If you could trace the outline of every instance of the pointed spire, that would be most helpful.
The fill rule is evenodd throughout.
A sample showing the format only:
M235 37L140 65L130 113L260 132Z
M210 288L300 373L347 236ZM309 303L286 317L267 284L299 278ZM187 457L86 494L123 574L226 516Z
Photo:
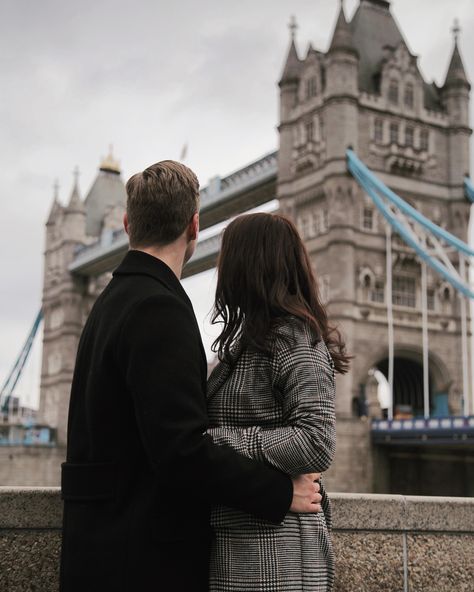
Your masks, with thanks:
M295 17L292 15L289 25L291 40L287 58L281 79L280 84L297 81L299 77L301 63L298 56L295 43L296 31L298 27Z
M47 226L53 224L57 215L57 214L61 207L59 203L59 184L58 179L55 179L53 186L53 201L48 217L46 224Z
M84 207L80 196L79 187L79 182L80 171L77 165L73 171L74 181L73 188L71 194L68 206L68 211L83 211Z
M358 52L353 40L352 32L345 16L344 9L343 0L340 0L340 9L333 36L328 52L330 53L336 50L343 50L358 55Z
M458 45L458 41L461 29L458 21L456 18L452 30L454 38L454 48L447 74L444 87L463 86L470 88L470 84L468 80Z

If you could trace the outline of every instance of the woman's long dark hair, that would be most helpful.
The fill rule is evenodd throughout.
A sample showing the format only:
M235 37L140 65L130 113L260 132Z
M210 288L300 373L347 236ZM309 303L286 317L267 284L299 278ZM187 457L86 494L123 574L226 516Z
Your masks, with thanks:
M238 339L244 346L265 353L269 352L268 338L272 329L279 320L291 315L309 324L317 338L324 340L333 359L336 372L347 373L350 357L346 354L345 345L337 328L329 325L326 311L320 297L317 283L308 254L295 226L289 219L277 214L257 213L239 216L228 225L223 234L221 251L218 262L218 277L212 323L223 323L223 330L212 346L222 360L232 360L231 349Z

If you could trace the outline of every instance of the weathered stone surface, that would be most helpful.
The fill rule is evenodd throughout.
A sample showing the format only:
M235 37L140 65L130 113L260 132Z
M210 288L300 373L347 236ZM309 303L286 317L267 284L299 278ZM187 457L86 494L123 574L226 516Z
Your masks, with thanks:
M474 535L422 534L408 535L408 574L409 590L416 592L432 592L436 591L457 592L472 592L474 588Z
M431 531L474 532L474 498L448 497L437 497L407 496L404 498L406 505L406 514L405 529L413 531Z
M405 500L404 496L371 494L348 494L338 493L336 494L329 494L333 509L333 525L335 529L360 529L389 531L394 530L398 531L403 529L405 521Z
M334 537L334 547L336 559L336 573L335 592L403 592L403 551L402 534L367 533L347 532L335 532Z
M0 529L6 529L15 528L19 529L26 528L60 528L62 521L62 504L58 488L26 488L14 487L8 488L0 487Z
M57 592L59 583L59 558L61 537L59 531L46 531L23 530L19 531L0 531L0 591L5 592Z

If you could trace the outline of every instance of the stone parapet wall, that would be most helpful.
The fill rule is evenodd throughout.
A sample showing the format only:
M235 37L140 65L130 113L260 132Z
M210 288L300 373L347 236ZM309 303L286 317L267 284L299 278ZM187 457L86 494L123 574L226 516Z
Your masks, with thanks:
M473 592L474 585L474 498L454 498L353 494L332 494L334 521L334 543L336 558L336 592L453 592ZM0 591L5 592L57 592L58 578L62 506L58 488L12 488L0 487Z

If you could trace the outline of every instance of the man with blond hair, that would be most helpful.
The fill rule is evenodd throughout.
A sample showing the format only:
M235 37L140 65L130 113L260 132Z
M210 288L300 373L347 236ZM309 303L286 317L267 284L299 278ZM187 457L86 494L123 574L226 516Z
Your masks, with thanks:
M227 447L215 446L206 432L208 425L205 396L207 365L196 319L189 299L179 281L183 266L195 250L199 227L199 185L192 170L175 161L162 161L131 177L127 184L127 211L124 221L131 248L96 302L85 325L79 345L71 393L68 429L67 461L62 465L62 493L64 501L63 541L61 563L61 592L205 592L208 587L208 560L212 534L209 522L211 504L221 504L242 510L271 522L280 523L288 511L309 512L317 510L321 498L314 474L291 479L283 473L243 457Z

